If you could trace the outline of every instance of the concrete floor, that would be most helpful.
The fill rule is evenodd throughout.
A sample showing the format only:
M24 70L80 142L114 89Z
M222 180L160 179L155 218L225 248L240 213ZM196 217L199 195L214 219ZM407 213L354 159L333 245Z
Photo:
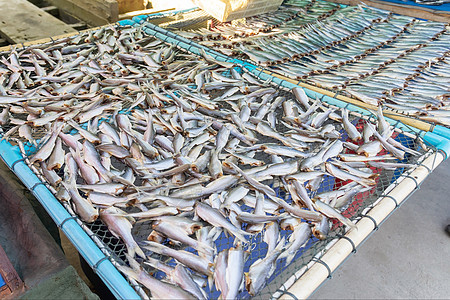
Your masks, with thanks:
M359 249L357 253L353 255L337 269L332 278L323 284L309 299L442 299L450 299L450 237L444 231L445 226L450 223L450 160L441 164L423 183L420 190L416 191L407 202L394 213Z

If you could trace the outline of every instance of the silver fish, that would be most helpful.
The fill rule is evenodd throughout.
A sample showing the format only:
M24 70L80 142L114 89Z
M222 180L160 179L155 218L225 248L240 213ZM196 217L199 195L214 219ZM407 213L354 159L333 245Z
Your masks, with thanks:
M123 240L127 248L128 254L132 259L136 254L141 257L145 259L145 254L136 242L131 232L132 228L132 223L130 222L130 218L133 222L133 219L127 216L125 212L115 207L110 207L100 211L100 217L102 221L106 224L113 235Z
M289 239L289 242L284 251L279 255L278 259L286 258L286 264L290 264L294 258L297 252L309 239L311 235L311 226L307 223L301 223L295 227L293 232Z
M212 270L213 264L205 259L190 252L182 250L175 250L163 245L154 242L146 241L144 248L151 251L162 255L166 255L174 258L185 265L194 270L203 274L210 276L213 274Z
M266 257L262 259L259 259L251 265L248 273L245 273L245 281L246 287L250 295L256 295L263 288L266 283L266 281L272 274L270 271L275 263L284 247L285 241L284 236L278 243L275 249L269 253L267 253Z
M214 226L222 227L235 236L235 237L245 243L248 240L244 237L250 233L248 233L238 228L237 228L228 221L223 216L219 211L212 208L208 205L201 203L197 203L195 210L196 213L200 218Z

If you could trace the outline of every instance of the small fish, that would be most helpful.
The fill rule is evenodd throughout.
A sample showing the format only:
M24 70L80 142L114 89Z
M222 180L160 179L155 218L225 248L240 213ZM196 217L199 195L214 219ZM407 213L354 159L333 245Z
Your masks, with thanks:
M77 188L86 191L93 191L99 193L103 193L115 195L121 194L125 189L126 187L127 186L121 183L101 183L103 184L83 185L77 185Z
M284 247L285 241L284 236L278 243L274 250L267 254L265 258L256 260L250 267L249 272L245 274L245 284L249 294L253 296L260 292L265 285L267 279L273 274L270 271L277 260L280 254Z
M146 241L144 248L153 252L163 255L169 256L174 258L188 267L202 274L210 276L213 274L213 264L205 259L190 252L182 250L175 250L163 245L155 243L156 242Z
M94 208L91 202L85 198L81 197L78 191L73 184L69 184L63 181L61 182L70 195L71 201L75 205L75 210L80 216L82 220L88 223L92 223L98 218L99 214L98 209Z
M244 278L244 266L245 260L244 255L244 251L240 245L238 245L234 248L230 248L228 251L228 257L226 270L226 274L227 292L222 295L223 299L236 299L238 295L242 282Z
M374 126L368 123L367 124L370 129L383 146L383 147L393 155L401 160L403 160L405 155L405 152L396 148L391 144L372 127Z
M44 161L51 155L52 151L55 146L56 142L56 140L62 128L62 124L58 126L55 124L53 127L53 129L52 133L50 137L47 141L44 146L42 146L34 156L30 159L30 163L38 162L40 161Z
M125 244L127 248L128 255L132 258L137 254L139 257L146 258L145 254L136 242L131 232L133 219L127 216L127 214L118 208L114 207L110 207L105 209L100 210L100 217L103 222L107 225L112 234L118 238L122 239Z
M122 158L131 157L131 155L129 151L123 147L113 144L101 144L96 146L96 149L106 152L113 156L118 158Z
M289 239L289 243L287 244L286 249L279 255L278 259L286 258L286 264L289 265L294 258L297 252L309 239L311 235L311 226L307 223L301 223L295 227L293 232Z
M19 126L19 137L22 137L28 140L30 143L36 147L38 146L36 141L35 140L32 136L32 131L30 126L26 124L23 124Z
M218 210L214 209L208 205L200 202L196 204L195 210L196 214L202 219L207 222L214 226L222 227L232 234L238 239L243 242L245 242L248 240L244 237L250 233L248 233L238 228L237 228L224 218L222 214Z
M151 293L152 298L157 299L165 299L169 298L176 299L196 299L193 295L179 287L162 281L154 278L141 268L137 262L133 262L134 269L124 266L120 266L118 267L120 271L134 279L146 287ZM130 256L128 260L129 261L133 259Z
M352 228L356 228L356 225L349 220L349 219L345 217L333 208L323 202L319 200L315 200L314 205L315 209L326 216L326 217L331 218L337 219L341 222L346 226Z
M363 178L359 177L356 175L351 174L338 168L332 164L330 163L325 163L326 169L331 175L342 180L351 180L357 182L366 187L376 185L376 181L372 179L368 178Z
M351 139L354 141L359 141L357 140L362 139L361 135L353 124L349 121L348 116L348 111L345 109L343 109L342 112L342 122L343 126L349 137Z
M202 251L206 251L213 250L209 246L198 241L192 238L180 229L177 225L170 222L165 221L165 219L161 219L153 222L152 228L157 231L166 236L172 240L177 241L193 248L200 252Z
M62 147L62 142L61 138L57 138L56 141L55 147L54 147L51 155L48 161L48 165L47 166L49 170L58 169L59 169L63 166L65 153Z

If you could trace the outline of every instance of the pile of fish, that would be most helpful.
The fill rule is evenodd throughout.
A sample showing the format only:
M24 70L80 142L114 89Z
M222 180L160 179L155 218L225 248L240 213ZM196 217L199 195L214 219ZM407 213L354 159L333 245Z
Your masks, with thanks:
M448 30L448 24L421 20L399 15L371 7L351 6L344 8L326 6L325 1L288 1L278 11L249 19L242 23L225 25L189 32L179 31L180 35L196 40L200 43L228 55L249 59L258 65L263 66L282 75L328 89L339 91L343 94L373 105L383 104L385 108L428 121L450 126L449 95L450 97L449 76L450 34ZM322 14L308 14L319 4L325 8ZM293 16L291 20L285 14Z
M237 48L241 46L246 49L246 45L253 45L253 41L258 41L262 38L270 38L282 34L286 34L292 31L296 31L305 26L309 26L309 23L324 19L332 16L341 9L340 6L334 3L322 1L296 1L280 7L278 11L274 12L247 18L244 21L231 23L222 23L216 24L212 29L200 28L188 31L178 31L180 35L198 42L203 45L213 48L227 55L237 55L241 54L246 55ZM174 30L178 28L176 24L172 25L169 22L168 28Z
M356 226L342 214L355 195L375 189L381 170L413 167L398 161L420 153L405 147L393 138L397 136L378 110L378 124L372 124L353 117L348 111L324 107L320 101L309 99L299 87L288 93L263 84L246 73L240 74L231 64L216 61L207 55L196 57L144 34L141 28L107 28L24 49L18 48L0 55L0 120L3 130L3 139L18 143L30 166L46 182L59 200L71 206L81 220L89 224L99 218L112 234L119 238L127 248L127 262L120 270L146 287L153 298L206 299L205 286L214 287L224 299L235 298L245 290L252 296L261 291L275 270L278 262L291 263L312 235L324 240L330 230L331 220L341 221L348 229ZM244 268L249 258L247 251L251 238L259 234L267 248L266 254ZM319 189L326 176L346 182L333 190ZM151 229L145 241L136 239L134 229L144 223ZM227 235L233 239L228 248L218 251L219 239ZM156 270L164 274L162 281L149 274ZM286 191L290 196L281 198L277 190Z

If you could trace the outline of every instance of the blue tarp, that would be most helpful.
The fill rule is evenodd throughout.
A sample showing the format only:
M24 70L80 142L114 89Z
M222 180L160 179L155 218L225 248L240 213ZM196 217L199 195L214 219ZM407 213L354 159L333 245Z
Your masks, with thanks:
M2 276L0 274L0 287L2 287L6 284Z

